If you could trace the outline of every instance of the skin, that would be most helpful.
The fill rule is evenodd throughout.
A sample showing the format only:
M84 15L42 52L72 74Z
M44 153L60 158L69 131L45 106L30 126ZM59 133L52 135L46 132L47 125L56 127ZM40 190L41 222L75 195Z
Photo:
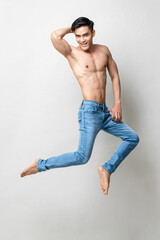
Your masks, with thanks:
M106 90L107 78L106 69L108 69L109 74L111 78L114 97L114 106L108 110L112 112L112 121L115 116L115 121L122 121L121 95L121 91L120 80L117 66L108 47L103 45L97 44L93 44L93 38L95 35L95 30L91 31L88 26L83 26L76 28L74 32L72 31L70 26L66 28L62 28L51 33L51 40L54 47L59 52L67 59L72 70L81 88L82 94L84 100L90 100L95 101L99 103L104 103L106 96ZM100 178L100 182L101 188L104 194L107 195L110 184L110 178L111 174L107 170L102 167L98 167L98 171ZM36 158L34 162L27 168L22 171L21 177L28 175L37 173L37 163L40 158ZM73 33L77 42L78 46L76 47L69 44L63 37L68 33ZM86 42L88 43L85 47L81 44Z

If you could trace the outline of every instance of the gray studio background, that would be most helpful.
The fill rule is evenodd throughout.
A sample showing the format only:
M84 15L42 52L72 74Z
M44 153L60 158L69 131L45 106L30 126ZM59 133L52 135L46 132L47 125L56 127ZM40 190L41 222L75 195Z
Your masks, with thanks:
M64 240L97 240L101 239L116 240L158 240L160 236L159 226L159 203L160 199L159 188L160 177L159 172L160 165L159 144L160 133L159 128L159 90L160 86L159 73L159 44L160 40L159 25L159 1L101 0L94 2L90 0L71 1L5 0L0 0L0 111L0 141L1 145L0 190L0 210L1 214L0 223L0 238L4 240L16 239L31 240ZM121 81L122 101L122 120L137 132L140 138L139 144L122 163L112 175L108 197L102 194L97 167L108 161L122 140L102 131L97 135L91 158L86 165L55 169L30 176L20 178L21 171L33 162L35 158L40 157L44 159L56 155L77 150L79 133L78 112L82 99L81 89L66 59L54 49L50 39L51 32L59 28L70 26L74 20L82 15L94 20L96 33L93 42L108 46L118 66ZM111 81L107 71L106 103L109 108L113 106L114 100ZM78 46L73 34L69 34L64 37L70 44Z

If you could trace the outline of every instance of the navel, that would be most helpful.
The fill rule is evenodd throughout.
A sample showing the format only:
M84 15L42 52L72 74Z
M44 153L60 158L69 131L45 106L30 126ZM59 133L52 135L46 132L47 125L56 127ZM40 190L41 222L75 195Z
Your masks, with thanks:
M88 68L88 65L86 65L86 68Z

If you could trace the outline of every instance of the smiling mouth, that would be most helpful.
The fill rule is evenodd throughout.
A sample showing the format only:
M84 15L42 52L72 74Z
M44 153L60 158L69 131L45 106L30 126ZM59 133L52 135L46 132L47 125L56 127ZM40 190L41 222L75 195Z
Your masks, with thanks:
M83 46L87 46L88 43L82 43L84 44L80 44Z

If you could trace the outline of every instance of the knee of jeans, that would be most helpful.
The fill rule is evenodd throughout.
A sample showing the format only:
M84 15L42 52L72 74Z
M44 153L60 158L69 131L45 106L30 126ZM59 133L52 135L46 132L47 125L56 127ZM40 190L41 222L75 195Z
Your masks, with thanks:
M88 161L90 157L89 156L85 156L85 154L81 154L78 152L77 151L78 155L78 163L81 164L86 164Z
M89 159L90 158L84 155L83 156L81 159L81 164L86 164L88 161Z
M139 142L139 135L138 137L137 133L134 133L132 137L132 140L135 144L136 146Z

